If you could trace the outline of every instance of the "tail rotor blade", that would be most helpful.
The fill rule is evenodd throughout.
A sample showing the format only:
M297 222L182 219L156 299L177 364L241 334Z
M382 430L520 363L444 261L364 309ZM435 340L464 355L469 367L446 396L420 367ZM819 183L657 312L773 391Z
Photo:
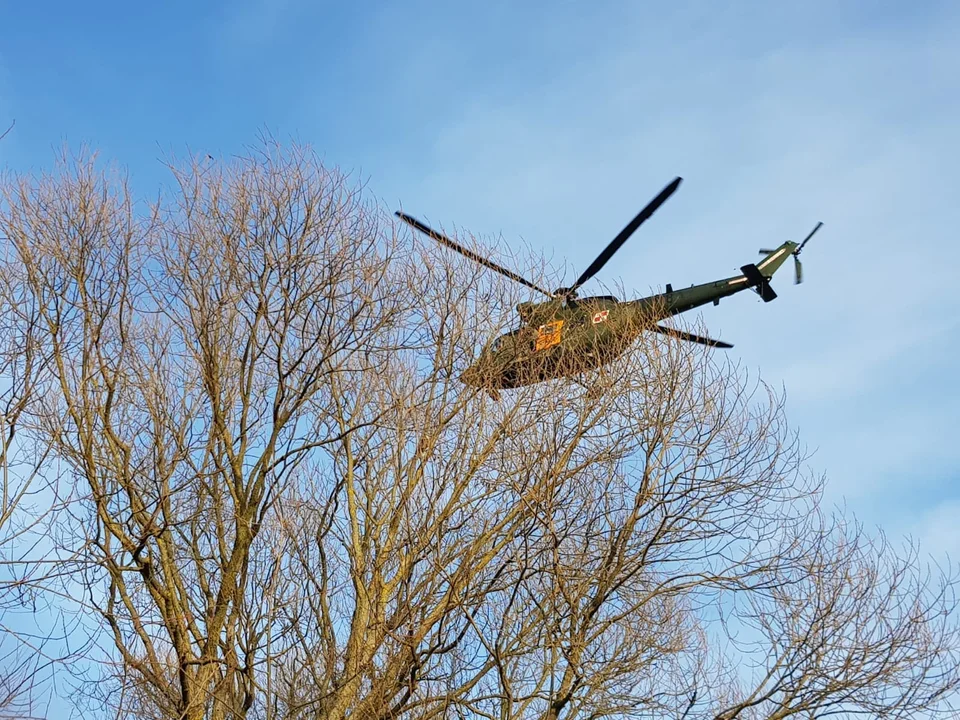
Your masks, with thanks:
M803 280L802 269L802 265L800 259L794 256L795 264L795 284L800 285Z
M817 224L814 228L808 235L800 244L796 250L794 254L799 255L805 245L820 228L823 224L822 221L817 223Z

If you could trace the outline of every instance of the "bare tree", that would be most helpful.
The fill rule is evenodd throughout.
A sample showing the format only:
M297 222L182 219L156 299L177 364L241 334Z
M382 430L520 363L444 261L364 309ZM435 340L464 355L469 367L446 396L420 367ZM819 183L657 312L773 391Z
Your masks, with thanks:
M42 591L43 581L58 571L48 557L50 545L45 539L54 508L58 505L56 477L51 480L47 463L48 445L23 437L24 421L37 407L38 399L49 379L48 366L50 358L42 350L39 339L39 310L31 292L24 286L21 265L9 253L0 271L0 669L0 717L28 714L41 703L43 674L60 658L55 627L56 612L51 610Z
M808 476L798 440L785 424L781 397L703 348L651 333L604 369L512 391L497 402L457 380L477 348L505 328L518 289L395 227L348 177L322 166L308 150L265 145L229 167L203 162L174 167L175 189L146 212L137 206L124 180L85 158L62 162L56 175L8 179L0 225L36 316L32 329L37 354L50 359L51 379L29 417L29 433L67 469L78 499L59 519L62 552L113 650L100 660L105 696L119 714L150 718L590 718L649 717L776 718L867 713L893 717L945 711L957 684L957 634L951 575L922 570L916 556L874 544L861 529L820 509L821 480ZM10 327L25 328L25 317L7 311Z

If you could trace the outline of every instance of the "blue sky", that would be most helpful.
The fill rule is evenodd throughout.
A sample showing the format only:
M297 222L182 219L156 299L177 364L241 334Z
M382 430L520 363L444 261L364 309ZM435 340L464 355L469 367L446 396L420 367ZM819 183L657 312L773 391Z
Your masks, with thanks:
M812 466L828 475L828 497L892 533L920 536L927 551L960 553L960 443L955 436L960 404L960 318L953 295L958 262L960 138L960 6L947 2L632 2L410 2L318 3L294 0L223 3L15 3L9 0L0 7L0 127L16 118L16 129L0 144L0 165L24 171L50 164L55 147L85 143L131 170L137 191L149 196L166 177L158 158L168 152L234 153L264 130L310 143L330 162L359 172L382 201L439 223L550 254L572 280L632 215L676 174L685 184L601 274L602 281L640 293L669 282L679 286L723 276L756 257L757 248L803 237L819 219L826 225L804 252L806 283L794 288L786 267L776 302L766 305L745 293L701 314L711 331L736 345L731 356L788 392L788 415L816 454Z

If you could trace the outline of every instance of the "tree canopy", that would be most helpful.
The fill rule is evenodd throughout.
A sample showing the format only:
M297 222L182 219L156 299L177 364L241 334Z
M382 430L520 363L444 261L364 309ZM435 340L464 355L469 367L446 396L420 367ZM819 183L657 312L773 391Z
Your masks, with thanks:
M602 371L509 391L498 402L456 380L480 346L508 328L522 289L394 223L353 178L323 164L308 148L264 143L240 159L170 164L174 182L152 203L135 197L124 175L85 155L64 155L51 174L6 174L0 187L3 420L4 504L0 511L4 601L23 607L24 588L77 618L85 671L74 676L76 698L112 715L162 719L655 718L921 717L949 713L958 681L958 634L953 573L924 563L913 545L894 546L822 503L823 478L812 472L777 392L709 349L651 333ZM551 272L543 260L513 258L532 276ZM17 657L32 667L36 650L14 638ZM21 502L38 485L46 507ZM460 236L486 255L498 248Z

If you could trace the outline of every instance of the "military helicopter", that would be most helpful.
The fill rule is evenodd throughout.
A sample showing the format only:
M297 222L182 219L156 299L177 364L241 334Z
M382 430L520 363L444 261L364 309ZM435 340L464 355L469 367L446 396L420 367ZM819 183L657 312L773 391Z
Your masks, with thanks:
M474 261L548 297L545 302L523 302L516 306L521 325L484 347L475 362L459 377L465 384L486 390L495 399L499 398L498 390L510 389L571 375L598 368L620 355L643 331L653 331L715 348L732 348L730 344L659 324L661 320L709 303L718 305L721 299L748 289L755 290L765 303L778 297L769 283L775 273L792 255L795 263L795 284L802 283L802 268L799 257L805 245L823 224L819 222L801 243L787 241L774 250L760 250L763 260L741 266L739 275L676 290L668 282L665 292L634 300L622 301L610 294L578 298L577 289L596 275L634 232L679 188L682 178L676 177L626 225L571 286L549 292L517 274L465 248L411 216L399 211L395 215L420 232Z

